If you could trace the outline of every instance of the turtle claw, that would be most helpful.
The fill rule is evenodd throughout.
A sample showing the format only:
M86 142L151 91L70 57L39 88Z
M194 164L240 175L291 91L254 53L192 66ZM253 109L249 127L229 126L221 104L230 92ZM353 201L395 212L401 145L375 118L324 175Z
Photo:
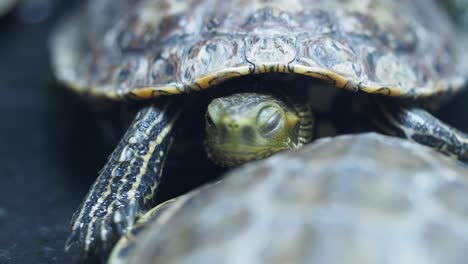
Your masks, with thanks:
M82 258L86 258L92 255L98 254L102 256L108 254L118 239L132 228L135 220L135 208L129 204L122 206L122 203L119 208L112 205L107 208L113 211L98 210L93 214L88 214L88 217L79 217L75 219L72 225L69 237L66 242L65 248L66 252L73 248L76 248Z

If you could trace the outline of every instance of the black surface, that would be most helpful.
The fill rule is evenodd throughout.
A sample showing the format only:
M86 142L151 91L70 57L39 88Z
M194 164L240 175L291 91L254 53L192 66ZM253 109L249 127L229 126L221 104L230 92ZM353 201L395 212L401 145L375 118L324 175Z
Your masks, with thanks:
M18 10L0 20L0 195L0 263L72 263L72 255L62 252L69 220L73 212L84 196L112 148L112 142L103 142L98 123L92 110L84 103L55 84L49 65L47 47L47 37L58 16L63 14L70 2L62 1L60 5L56 1L49 18L36 23L26 23L28 19L20 18ZM180 173L162 183L164 189L169 190L168 186L186 182L181 188L161 194L161 200L185 191L211 178L202 169L206 161L197 165L199 172L188 175ZM443 108L439 116L468 132L468 95L465 94ZM180 166L177 157L188 156L183 150L175 154L176 158L169 166L168 173Z
M47 40L51 27L55 22L59 10L64 10L66 6L55 4L54 15L36 23L30 23L22 17L24 10L19 8L0 20L0 119L1 123L0 142L0 263L71 263L71 257L63 254L63 246L69 219L76 205L80 202L99 165L99 159L92 159L103 154L90 149L90 144L85 142L85 138L92 135L74 130L77 121L87 126L86 111L81 112L82 105L73 103L67 104L59 103L66 96L55 84L48 64ZM72 117L76 113L81 113L76 121ZM84 157L87 152L92 153L90 159Z
M55 83L50 67L47 41L53 27L62 16L71 8L71 1L49 2L48 10L45 15L31 18L23 17L30 11L19 8L7 16L0 19L0 128L0 264L9 263L73 263L74 256L69 253L65 254L63 250L70 218L88 190L119 136L110 134L102 119L107 117L117 119L112 111L115 107L108 107L96 117L96 110L88 103ZM179 141L180 148L175 144L176 151L171 151L166 171L172 177L166 177L161 184L162 191L157 200L162 201L185 192L209 180L213 180L213 175L219 175L220 169L206 171L213 167L202 151L202 141L197 139L198 144L188 151L186 144L193 140L182 134ZM181 164L180 159L186 160L190 156L206 157Z

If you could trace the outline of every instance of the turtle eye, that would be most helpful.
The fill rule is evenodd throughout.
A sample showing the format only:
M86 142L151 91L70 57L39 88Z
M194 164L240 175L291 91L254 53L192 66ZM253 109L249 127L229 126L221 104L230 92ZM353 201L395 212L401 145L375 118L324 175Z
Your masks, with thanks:
M280 112L276 107L268 106L261 110L257 118L258 129L262 135L267 136L269 136L274 133L278 131L282 123L281 113Z
M206 121L209 127L210 126L214 126L214 122L210 114L208 112L206 115Z

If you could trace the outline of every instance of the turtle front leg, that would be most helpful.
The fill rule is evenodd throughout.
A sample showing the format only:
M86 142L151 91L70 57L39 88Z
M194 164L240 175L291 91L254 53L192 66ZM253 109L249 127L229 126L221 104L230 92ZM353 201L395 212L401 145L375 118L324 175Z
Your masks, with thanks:
M91 252L108 252L118 238L132 227L136 219L154 206L152 202L155 191L158 186L162 173L166 155L170 147L173 137L173 127L179 113L175 105L169 102L161 103L157 105L151 105L141 109L137 114L133 122L106 163L100 174L78 209L74 214L71 223L71 231L66 244L66 250L75 245L85 257Z
M375 124L386 133L396 136L399 136L433 148L439 151L463 162L468 163L468 135L452 127L438 119L426 111L416 106L406 104L392 100L380 100L375 98L372 100L373 112L378 114L372 118Z

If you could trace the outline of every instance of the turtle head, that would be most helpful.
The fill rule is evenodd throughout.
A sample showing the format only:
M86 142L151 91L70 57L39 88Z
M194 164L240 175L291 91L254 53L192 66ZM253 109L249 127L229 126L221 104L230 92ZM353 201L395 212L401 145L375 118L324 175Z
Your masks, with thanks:
M264 158L284 149L297 148L301 143L299 136L299 132L301 124L301 116L297 109L276 97L269 95L254 93L238 93L226 97L214 99L209 105L206 115L206 147L209 157L216 163L222 166L235 166L250 161Z

